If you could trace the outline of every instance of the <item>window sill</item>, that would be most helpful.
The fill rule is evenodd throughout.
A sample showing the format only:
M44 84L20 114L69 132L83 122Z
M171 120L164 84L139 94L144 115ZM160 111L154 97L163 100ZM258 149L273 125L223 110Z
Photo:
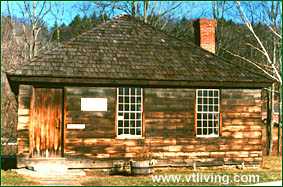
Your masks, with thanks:
M133 140L138 139L144 139L144 137L140 136L132 136L126 135L128 136L116 136L116 139L126 140L130 139L128 140L135 139Z
M217 138L221 136L218 135L196 135L197 138Z

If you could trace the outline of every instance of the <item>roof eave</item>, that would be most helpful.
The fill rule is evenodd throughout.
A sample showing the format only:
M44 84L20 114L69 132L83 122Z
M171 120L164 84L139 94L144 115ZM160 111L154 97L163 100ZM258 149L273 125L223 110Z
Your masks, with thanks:
M91 78L55 77L32 76L28 76L8 75L9 81L13 84L27 84L44 86L51 87L76 86L134 86L149 87L172 88L250 88L252 89L269 87L274 82L268 79L265 81L199 81L177 80L157 80L135 79L113 79Z

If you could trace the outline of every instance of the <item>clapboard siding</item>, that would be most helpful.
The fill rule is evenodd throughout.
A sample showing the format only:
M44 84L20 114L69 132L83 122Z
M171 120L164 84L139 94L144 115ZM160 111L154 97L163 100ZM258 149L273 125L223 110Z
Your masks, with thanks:
M96 142L90 143L92 142L85 143L85 140L105 138L115 139L115 116L116 88L112 88L94 87L90 88L84 87L85 88L75 87L65 87L65 105L66 109L65 114L65 156L93 157L99 154L104 154L104 146L112 146L109 144L105 145L101 143L99 144ZM103 112L81 111L81 98L107 98L107 111ZM72 123L85 124L85 129L67 129L67 124Z
M222 136L221 138L226 138L227 142L221 146L221 150L226 151L224 162L234 161L261 162L262 158L262 131L261 110L261 90L227 89L222 89L221 92L221 111L223 115Z
M17 128L18 138L18 155L27 156L28 156L29 152L29 133L30 113L30 104L32 96L32 86L28 85L21 85L19 86L18 103L18 123Z
M117 139L115 127L116 97L116 88L112 87L65 87L64 92L65 101L64 120L64 156L68 158L101 160L130 159L155 159L159 160L159 164L166 163L189 163L197 161L202 162L222 162L227 164L244 162L248 163L259 164L262 160L262 131L261 108L261 90L227 89L221 89L220 108L222 115L222 131L220 137L212 138L195 138L194 127L195 95L195 89L173 89L151 88L144 88L143 99L144 109L143 120L144 130L142 139ZM32 93L30 86L21 86L19 96L19 120L18 130L19 136L19 153L28 152L28 141L29 105ZM80 99L84 97L99 98L107 98L108 105L106 112L99 112L81 111ZM67 129L68 123L81 123L86 125L84 129Z
M190 137L194 137L194 117L195 95L195 89L162 89L148 88L144 90L144 99L145 137L156 138L165 138Z
M259 163L261 161L262 151L261 133L262 129L260 112L261 112L260 90L243 90L239 89L221 90L221 111L223 115L222 136L217 138L196 138L194 134L194 118L195 96L195 89L177 89L145 88L144 91L144 139L138 140L122 140L116 139L115 130L115 108L116 88L66 88L67 105L73 105L67 108L67 119L66 123L86 123L86 129L82 130L67 130L67 135L65 153L68 156L74 156L83 158L102 159L130 159L128 158L139 159L152 158L177 162L208 161L238 162L242 161ZM79 102L81 97L106 97L108 100L108 112L81 112Z

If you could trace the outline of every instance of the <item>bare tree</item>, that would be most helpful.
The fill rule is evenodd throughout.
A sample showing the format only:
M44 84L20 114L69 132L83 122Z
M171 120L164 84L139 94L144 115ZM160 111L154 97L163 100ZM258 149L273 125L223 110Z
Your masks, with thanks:
M167 4L166 8L163 7L164 2L152 1L144 0L146 1L137 1L133 0L131 1L118 1L106 2L96 1L94 2L95 8L97 11L98 9L100 15L106 15L109 17L114 16L118 12L130 15L142 19L144 22L149 23L155 26L159 26L160 28L164 28L167 23L167 22L162 19L166 16L170 16L168 15L171 14L176 10L183 4L179 2L166 2Z
M263 2L256 2L256 6L262 11L254 11L251 2L245 2L246 7L239 1L236 2L236 7L239 13L241 19L255 40L257 45L247 43L250 47L257 51L264 57L264 61L258 62L255 61L236 54L232 54L256 66L264 72L268 76L275 80L277 82L272 84L271 88L267 89L269 92L269 100L267 112L268 136L268 155L272 154L273 138L273 129L274 99L274 95L276 92L275 87L277 83L280 87L282 86L281 69L282 65L281 50L281 40L282 36L281 29L281 16L282 12L281 7L282 5L280 1ZM254 26L253 22L259 21L267 25L269 29L269 33L272 40L271 44L267 42L261 38L260 34L255 32ZM282 99L282 92L280 88L280 96L279 103ZM281 121L278 122L282 127ZM282 104L280 110L282 112ZM280 132L280 128L277 130ZM280 141L277 142L280 144ZM278 136L278 140L280 139Z
M9 70L17 68L23 61L24 55L22 50L24 47L24 43L17 33L22 31L18 28L21 28L23 24L18 21L13 19L10 13L11 12L9 6L6 6L8 12L7 16L2 16L1 21L1 61L2 59L1 68L1 138L2 150L1 154L15 154L15 150L10 148L14 147L9 145L9 143L15 143L17 139L16 137L17 111L17 104L15 95L12 92L7 79L5 72Z
M60 41L60 26L62 23L64 15L64 4L63 6L62 2L53 2L51 5L50 12L53 17L55 21L55 25L56 27L54 31L56 32L56 37L57 45Z
M217 36L216 54L219 55L221 51L222 51L226 50L224 49L231 45L231 41L225 41L225 38L228 38L223 36L227 33L225 33L225 24L224 19L225 19L227 15L231 15L232 14L231 10L233 9L233 4L232 2L224 1L213 1L211 2L212 12L212 18L216 20L217 20L217 28L216 26L217 31L216 38Z
M50 8L46 2L30 2L26 1L21 3L17 2L17 11L20 11L22 16L18 19L11 8L11 4L16 2L5 2L5 16L2 11L1 28L1 58L3 63L1 63L1 131L2 143L16 142L17 108L17 104L16 97L13 92L12 92L5 73L8 71L13 70L36 55L43 46L42 38L39 36L42 32L42 26L43 20ZM9 154L8 152L3 154Z
M39 49L43 47L39 40L39 35L42 30L42 25L44 17L45 17L50 10L51 6L50 1L49 3L45 1L39 2L41 1L24 1L23 4L17 3L18 7L19 10L22 15L22 18L27 21L27 22L28 23L23 25L23 34L25 43L28 50L28 55L29 59L30 59L37 55L39 51Z

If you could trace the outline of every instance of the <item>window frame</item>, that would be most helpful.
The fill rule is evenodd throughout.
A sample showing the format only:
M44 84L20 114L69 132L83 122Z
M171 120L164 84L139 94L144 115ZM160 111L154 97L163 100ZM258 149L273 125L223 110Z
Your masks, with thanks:
M196 93L195 100L195 136L199 138L209 138L218 137L222 134L221 133L220 131L222 130L221 126L222 120L222 116L220 110L220 96L221 92L220 89L213 89L207 88L205 89L196 89L195 95ZM212 114L213 117L216 113L218 117L217 122L217 130L218 128L217 134L203 134L203 132L202 130L202 134L199 135L197 132L198 128L198 114ZM218 109L218 112L214 111L214 100L212 105L213 107L213 111L204 111L199 111L199 110L198 106L201 105L203 106L203 103L201 103L199 105L198 101L199 98L203 98L203 95L201 97L197 95L200 90L203 93L204 90L207 91L217 91L218 93L218 98L217 96L218 101L217 105ZM209 106L210 106L208 98L215 98L214 93L215 92L213 92L213 96L209 96L209 92L208 92L206 97L207 101L207 103L205 104L209 109ZM214 116L211 121L214 122L215 120ZM209 122L210 121L208 117L206 118ZM204 118L201 118L201 122L203 119ZM203 124L201 128L203 129ZM215 127L211 127L214 129L215 129ZM207 128L208 130L208 127ZM213 131L214 133L214 130Z
M143 88L139 87L118 87L116 90L116 107L115 122L116 126L115 127L116 135L116 139L143 139L143 103ZM140 88L141 92L140 95L141 101L140 103L141 107L140 111L125 111L129 113L133 113L135 114L140 113L140 119L141 125L140 127L136 127L136 118L135 121L135 129L139 128L141 133L140 135L123 134L119 135L118 133L119 125L118 127L119 118L119 114L120 112L125 113L125 112L124 108L121 112L119 109L119 104L122 104L120 103L119 102L119 96L122 96L120 95L119 94L119 89L122 88ZM130 98L129 100L129 106L131 103ZM131 95L130 92L129 90L129 95ZM125 96L123 92L123 97ZM135 105L137 104L135 101ZM130 116L129 119L131 119ZM124 122L124 119L123 120Z

